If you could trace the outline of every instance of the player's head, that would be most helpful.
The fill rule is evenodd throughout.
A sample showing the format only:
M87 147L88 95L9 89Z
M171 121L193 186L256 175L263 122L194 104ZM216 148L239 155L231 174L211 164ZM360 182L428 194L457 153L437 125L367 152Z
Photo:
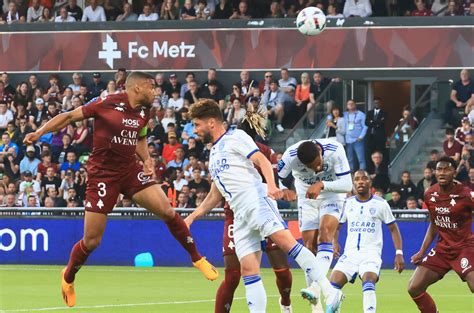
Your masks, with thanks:
M363 170L359 170L354 173L353 180L354 188L356 191L357 195L363 196L367 196L369 194L371 186L372 186L372 181L367 171Z
M436 165L436 168L435 175L440 186L445 186L449 185L453 183L456 172L457 165L456 163L452 158L445 156L446 157L441 157L438 161Z
M260 114L254 113L247 111L239 127L241 129L247 133L251 138L255 140L258 134L263 140L266 136L265 131L265 124L266 124L265 120Z
M322 148L317 144L312 141L305 141L298 147L297 152L297 156L300 161L306 166L316 172L322 171L323 167Z
M208 99L200 99L199 101L193 104L190 108L189 113L192 120L194 124L194 133L201 138L201 139L205 144L209 143L213 141L213 133L218 130L222 128L223 121L223 117L222 112L218 105L214 100Z
M143 72L133 72L126 78L125 85L126 91L128 95L132 97L133 100L142 105L147 107L151 107L155 96L154 92L155 82L153 76Z

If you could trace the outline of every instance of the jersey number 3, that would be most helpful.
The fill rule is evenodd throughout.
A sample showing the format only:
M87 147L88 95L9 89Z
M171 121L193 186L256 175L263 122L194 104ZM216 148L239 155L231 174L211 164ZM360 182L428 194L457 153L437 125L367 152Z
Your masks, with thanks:
M107 193L106 188L106 184L102 182L99 182L97 186L98 186L99 190L98 193L99 197L104 197L106 194Z

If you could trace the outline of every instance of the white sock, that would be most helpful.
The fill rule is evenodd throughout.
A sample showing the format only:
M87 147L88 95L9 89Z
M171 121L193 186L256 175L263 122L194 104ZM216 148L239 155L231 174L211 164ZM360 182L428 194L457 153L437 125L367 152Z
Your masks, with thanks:
M320 287L325 298L327 298L334 290L326 276L327 272L322 271L318 266L316 258L312 252L300 244L298 243L288 252L289 256L293 257L300 267L305 271L306 275L310 277L311 280L316 282Z
M251 275L249 276L243 276L244 286L245 284L246 296L247 303L250 313L266 313L266 305L267 299L265 290L260 275Z
M376 300L375 287L375 283L371 282L364 282L363 285L363 303L364 313L375 313L376 311Z
M319 245L318 243L317 251L318 251L316 256L318 267L322 272L326 275L329 270L331 264L333 259L334 248L332 243L320 243Z

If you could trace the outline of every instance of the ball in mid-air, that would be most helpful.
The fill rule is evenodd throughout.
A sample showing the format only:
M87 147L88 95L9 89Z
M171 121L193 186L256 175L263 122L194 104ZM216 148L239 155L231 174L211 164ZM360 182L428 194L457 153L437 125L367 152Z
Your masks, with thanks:
M298 29L301 33L305 35L314 36L319 34L325 29L326 23L326 17L324 13L320 9L316 7L307 7L299 12L296 20L296 24Z

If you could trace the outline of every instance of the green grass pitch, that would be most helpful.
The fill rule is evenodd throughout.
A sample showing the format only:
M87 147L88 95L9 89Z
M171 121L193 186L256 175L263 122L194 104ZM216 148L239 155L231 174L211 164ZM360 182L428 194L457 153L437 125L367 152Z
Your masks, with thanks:
M74 309L64 308L60 293L60 266L4 265L0 267L0 313L21 312L92 312L102 313L109 312L120 313L124 312L197 313L213 313L214 294L222 278L215 282L206 281L197 270L190 268L158 268L140 269L129 267L109 267L85 266L78 275L76 281L77 305ZM406 292L406 285L413 271L407 271L400 275L388 270L383 270L377 289L378 313L401 313L418 312ZM441 313L474 313L474 299L467 286L453 273L449 273L443 280L429 289L438 306ZM353 285L347 285L344 289L346 297L341 311L346 313L362 312L362 297L360 280ZM303 273L298 269L293 269L293 289L292 293L293 309L295 313L310 312L309 305L299 297L298 292L304 285ZM262 274L268 297L267 313L279 313L278 294L275 286L273 273L268 269L264 269ZM232 312L247 312L243 285L242 282L236 292Z

